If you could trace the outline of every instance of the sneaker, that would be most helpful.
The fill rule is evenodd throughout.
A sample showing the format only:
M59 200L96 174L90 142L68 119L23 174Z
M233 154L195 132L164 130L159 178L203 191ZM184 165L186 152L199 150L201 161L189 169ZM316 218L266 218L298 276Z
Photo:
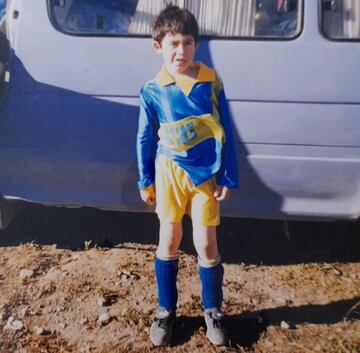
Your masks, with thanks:
M223 320L224 316L222 312L216 308L211 309L206 309L204 315L207 328L207 332L206 335L211 343L217 346L226 345L228 342L228 338L225 330L223 326Z
M175 311L160 308L158 311L156 316L151 326L150 331L150 339L154 346L159 346L166 345L170 341L172 333L172 329L176 316Z

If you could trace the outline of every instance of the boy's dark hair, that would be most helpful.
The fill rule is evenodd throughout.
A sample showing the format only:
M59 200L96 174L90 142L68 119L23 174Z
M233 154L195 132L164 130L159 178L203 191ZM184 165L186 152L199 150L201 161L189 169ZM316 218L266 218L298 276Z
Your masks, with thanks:
M186 9L182 9L177 6L169 4L164 10L163 9L160 13L155 19L153 27L152 36L155 41L161 44L163 39L167 33L180 33L184 35L192 35L194 38L196 44L199 40L199 30L197 22L194 16L191 12Z

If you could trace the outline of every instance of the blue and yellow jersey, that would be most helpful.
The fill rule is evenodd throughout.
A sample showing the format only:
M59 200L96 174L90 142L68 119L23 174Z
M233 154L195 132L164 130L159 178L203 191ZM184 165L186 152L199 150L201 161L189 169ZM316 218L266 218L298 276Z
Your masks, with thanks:
M155 79L148 82L141 91L140 98L140 106L139 123L137 137L137 153L139 177L138 188L143 189L155 183L155 162L156 156L164 155L170 159L187 173L194 184L198 185L216 175L218 184L235 189L238 185L238 174L230 121L222 82L214 70L201 63L194 63L199 66L198 74L196 79L190 78L176 81L168 72L164 66Z

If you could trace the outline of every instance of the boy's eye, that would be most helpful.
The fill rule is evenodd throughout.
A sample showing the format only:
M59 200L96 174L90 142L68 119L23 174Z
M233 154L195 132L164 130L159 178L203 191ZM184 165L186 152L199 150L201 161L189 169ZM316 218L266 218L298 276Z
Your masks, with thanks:
M194 44L194 41L192 40L188 40L184 42L184 45L190 46Z

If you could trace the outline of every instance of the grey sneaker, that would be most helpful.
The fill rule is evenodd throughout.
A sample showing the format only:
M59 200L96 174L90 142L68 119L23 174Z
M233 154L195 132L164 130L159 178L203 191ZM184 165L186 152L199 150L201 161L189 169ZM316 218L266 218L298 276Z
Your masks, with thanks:
M206 309L204 315L207 328L207 332L206 334L208 338L211 343L217 346L226 345L228 342L228 338L225 330L223 326L223 321L224 316L222 312L216 308L211 309Z
M154 346L159 346L166 345L170 341L172 333L172 329L176 316L175 311L160 308L158 311L156 316L151 326L150 331L150 339Z

